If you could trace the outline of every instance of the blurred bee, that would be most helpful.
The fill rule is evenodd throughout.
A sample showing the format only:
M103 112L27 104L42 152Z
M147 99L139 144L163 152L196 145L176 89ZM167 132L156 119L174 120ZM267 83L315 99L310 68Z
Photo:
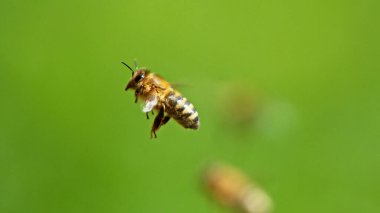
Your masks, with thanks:
M241 212L248 213L267 213L271 212L272 206L272 202L269 196L261 189L250 181L248 179L245 175L236 169L229 166L223 165L213 165L208 168L205 173L203 180L206 188L213 198L223 205L228 207L232 207Z
M146 113L148 120L149 118L148 113L154 110L158 110L158 115L155 117L151 131L151 136L157 138L156 133L160 127L168 122L172 118L185 128L198 129L199 125L199 120L198 113L192 104L177 91L172 88L171 84L166 81L161 77L151 72L145 68L137 68L134 72L131 67L126 64L127 63L121 62L132 71L132 77L124 90L135 89L135 104L140 97L145 103L142 111Z
M251 88L253 86L247 84L243 82L238 81L236 82L230 82L220 86L218 93L218 102L217 106L219 106L221 116L219 116L221 124L221 128L226 131L230 131L232 133L236 133L237 136L241 137L253 132L252 130L256 130L258 121L260 117L263 105L263 101L259 93L255 90Z

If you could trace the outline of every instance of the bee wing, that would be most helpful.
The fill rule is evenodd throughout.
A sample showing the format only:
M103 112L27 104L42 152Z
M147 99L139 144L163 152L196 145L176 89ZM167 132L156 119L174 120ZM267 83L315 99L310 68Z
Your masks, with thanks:
M179 89L188 88L192 86L189 84L178 82L173 82L175 83L171 83L171 86L175 89Z
M150 97L145 101L145 104L143 108L143 112L146 112L144 113L152 111L153 108L157 105L158 101L158 99L156 95L154 95Z

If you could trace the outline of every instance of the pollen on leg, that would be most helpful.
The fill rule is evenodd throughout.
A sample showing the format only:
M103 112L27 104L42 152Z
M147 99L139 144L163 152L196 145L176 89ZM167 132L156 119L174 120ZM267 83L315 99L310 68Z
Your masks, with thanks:
M155 96L151 99L146 100L145 105L143 108L143 112L146 112L144 113L152 111L153 108L157 105L158 101L157 97Z

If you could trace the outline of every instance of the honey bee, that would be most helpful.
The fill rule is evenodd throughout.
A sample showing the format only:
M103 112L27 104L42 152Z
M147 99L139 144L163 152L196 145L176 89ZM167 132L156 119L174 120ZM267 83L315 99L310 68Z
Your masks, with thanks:
M155 117L151 131L151 137L157 138L156 132L165 124L172 118L185 128L198 129L200 123L199 120L198 113L194 107L190 102L171 86L171 84L158 75L145 68L136 68L135 72L127 63L121 62L132 71L132 77L124 90L135 89L135 104L140 99L145 102L145 104L142 111L146 113L148 120L149 118L148 113L154 110L158 110L158 115Z
M271 212L272 208L272 202L269 196L259 187L251 181L241 172L235 168L228 166L219 164L217 165L213 165L207 168L206 172L204 174L203 181L207 190L211 195L214 199L224 206L234 208L240 212L247 213L267 213Z

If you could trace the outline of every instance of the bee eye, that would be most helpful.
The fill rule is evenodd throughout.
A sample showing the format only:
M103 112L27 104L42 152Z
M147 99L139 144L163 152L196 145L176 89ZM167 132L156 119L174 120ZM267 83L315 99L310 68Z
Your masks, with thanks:
M140 81L140 80L144 78L144 76L142 75L137 75L134 80L135 82L136 83Z

